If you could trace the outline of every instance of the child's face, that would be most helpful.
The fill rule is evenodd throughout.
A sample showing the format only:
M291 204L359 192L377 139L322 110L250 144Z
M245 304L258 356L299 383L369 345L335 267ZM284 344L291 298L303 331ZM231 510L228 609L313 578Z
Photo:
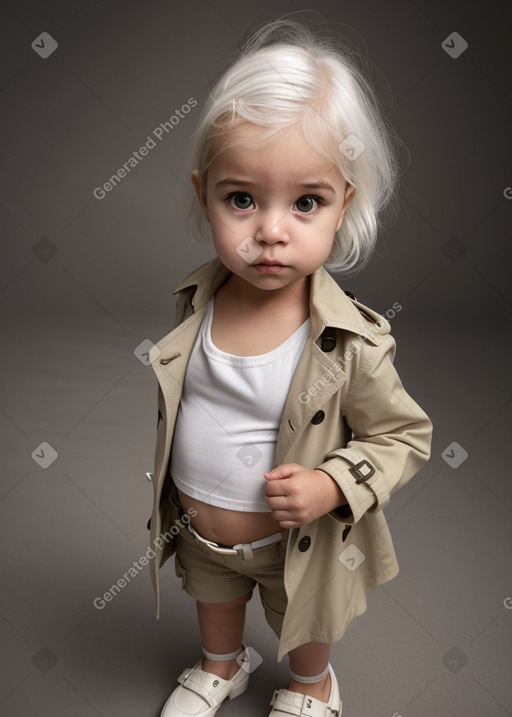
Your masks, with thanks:
M344 214L356 189L345 181L335 164L318 153L309 146L298 129L292 128L259 146L257 142L263 129L246 122L229 133L228 141L242 141L243 145L223 150L212 163L201 182L194 173L192 179L211 229L215 248L222 263L241 279L262 290L276 290L299 282L323 265L330 253L336 231L340 228Z

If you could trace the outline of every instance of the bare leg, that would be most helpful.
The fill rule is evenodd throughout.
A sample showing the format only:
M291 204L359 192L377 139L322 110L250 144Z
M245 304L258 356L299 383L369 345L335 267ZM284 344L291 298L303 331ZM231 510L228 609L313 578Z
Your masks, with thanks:
M298 675L306 677L320 674L326 667L328 663L331 645L327 643L312 642L300 646L290 651L289 656L290 667L292 671ZM307 694L323 702L327 702L329 698L331 683L330 675L328 673L324 679L314 683L302 683L292 679L288 688L289 690L303 694Z
M240 647L243 637L246 607L246 603L252 597L252 592L246 595L226 603L205 603L197 601L197 607L202 644L207 651L216 654L225 654L232 653ZM213 661L205 657L202 664L202 670L214 674L224 679L231 679L241 667L235 659L226 661Z

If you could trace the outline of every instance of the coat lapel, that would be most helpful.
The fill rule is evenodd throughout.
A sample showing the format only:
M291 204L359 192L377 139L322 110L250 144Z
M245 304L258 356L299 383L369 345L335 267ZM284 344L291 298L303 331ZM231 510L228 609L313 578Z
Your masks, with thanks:
M159 500L164 482L177 415L188 363L206 308L205 304L201 309L191 315L173 331L160 340L151 350L149 355L152 367L157 377L162 393L164 401L163 405L159 407L159 423L162 422L157 438L155 474L155 482L154 489Z
M347 381L347 376L341 369L337 370L333 368L335 361L322 351L310 337L297 366L290 388L285 405L278 434L275 461L276 466L288 462L287 456L306 426L315 414L341 387Z

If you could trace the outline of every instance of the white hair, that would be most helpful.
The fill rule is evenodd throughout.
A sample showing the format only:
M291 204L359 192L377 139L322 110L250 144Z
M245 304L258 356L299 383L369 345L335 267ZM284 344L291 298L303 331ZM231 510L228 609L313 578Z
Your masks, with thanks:
M238 58L218 80L204 106L198 128L194 134L195 144L191 166L202 177L217 154L228 147L230 130L246 121L268 129L261 138L267 139L292 126L298 126L311 147L335 163L343 176L356 190L334 239L332 250L325 264L327 269L346 272L358 270L367 262L375 245L379 223L378 215L393 197L397 183L398 167L392 143L393 137L370 83L357 65L355 53L335 44L331 39L317 37L306 25L289 18L280 18L263 26L244 45ZM198 239L210 239L209 226L194 193L188 214L190 232ZM224 143L216 142L221 137Z

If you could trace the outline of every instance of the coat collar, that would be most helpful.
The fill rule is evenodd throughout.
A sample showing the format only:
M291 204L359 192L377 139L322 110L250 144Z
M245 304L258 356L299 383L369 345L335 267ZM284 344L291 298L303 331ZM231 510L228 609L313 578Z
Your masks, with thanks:
M323 267L319 267L311 276L310 293L311 336L313 341L317 340L326 327L341 328L363 336L373 343L380 343L383 337L390 332L390 324L384 317L368 307L348 297L337 283ZM196 286L191 298L195 313L205 305L231 273L216 256L214 259L204 264L187 276L172 293L176 294Z

